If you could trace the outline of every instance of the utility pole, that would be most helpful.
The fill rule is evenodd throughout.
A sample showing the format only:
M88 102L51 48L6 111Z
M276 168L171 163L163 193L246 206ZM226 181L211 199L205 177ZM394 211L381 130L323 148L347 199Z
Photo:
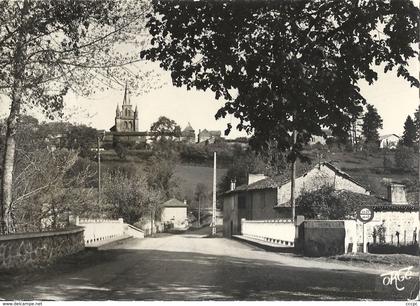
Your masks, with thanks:
M201 212L200 205L201 197L199 194L198 203L198 225L200 228L201 224L201 215L200 217Z
M212 217L212 235L215 236L216 234L216 152L214 152L214 160L213 179L213 197Z
M292 161L291 176L291 198L290 198L292 214L292 222L295 222L295 187L296 167L296 157L294 157ZM292 151L296 143L297 137L297 131L295 130L293 130L293 136L292 134L293 140Z
M104 149L102 149L100 148L100 144L101 140L104 140L105 136L105 132L104 130L102 134L97 136L97 152L98 170L98 205L100 205L101 201L101 163L100 165L101 160L100 151Z
M98 205L100 205L101 201L101 174L100 157L100 136L98 136L97 139L97 152L98 170Z

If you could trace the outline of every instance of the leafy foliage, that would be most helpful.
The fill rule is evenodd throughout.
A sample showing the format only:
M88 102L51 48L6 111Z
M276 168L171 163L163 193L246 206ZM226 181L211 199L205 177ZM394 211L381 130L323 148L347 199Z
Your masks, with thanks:
M309 192L308 191L304 192L296 199L297 213L303 215L306 219L339 220L347 219L351 216L354 215L356 208L351 201L343 201L343 198L336 195L334 188L328 186L324 186L318 190Z
M396 150L395 153L395 163L397 167L404 171L410 172L414 172L416 169L417 164L415 158L415 154L412 148L401 145L399 145Z
M163 202L163 198L159 192L153 189L149 188L146 175L143 173L137 173L132 176L127 175L125 172L118 170L116 171L108 172L103 178L103 191L105 198L103 206L107 216L114 218L123 218L128 223L133 224L139 220L143 215L150 212L150 206L157 206Z
M419 10L410 0L365 2L343 1L188 1L176 2L155 0L153 4L154 14L149 15L148 28L153 37L152 47L141 53L141 57L154 61L159 61L162 68L171 71L172 81L175 86L184 86L188 89L210 90L214 92L216 99L223 98L227 101L216 115L217 119L232 113L239 121L238 129L254 133L260 144L271 138L277 139L279 148L283 150L292 147L291 131L297 130L299 137L291 155L292 159L299 154L303 143L312 135L322 135L322 127L329 128L337 135L347 131L353 118L361 112L361 105L366 102L357 85L358 80L365 80L370 84L377 80L377 73L370 67L384 63L385 72L396 68L399 76L410 82L411 86L419 86L418 80L407 72L407 60L416 56L412 44L418 42L417 34ZM229 123L227 133L233 127Z
M181 135L181 129L180 127L175 121L168 118L164 116L160 116L157 121L152 124L150 130L150 132L154 133L153 137L154 141L161 140L163 140L162 141L167 139L172 140L175 138L179 138Z

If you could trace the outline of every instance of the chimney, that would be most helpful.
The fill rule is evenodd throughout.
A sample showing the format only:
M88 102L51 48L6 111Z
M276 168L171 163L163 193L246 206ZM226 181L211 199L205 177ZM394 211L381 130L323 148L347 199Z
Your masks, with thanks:
M264 179L267 178L264 174L255 174L249 173L248 178L248 184L251 184Z
M231 179L230 188L230 190L235 190L236 188L236 179L234 178L235 179Z
M401 184L391 183L388 186L388 199L391 203L392 204L399 205L403 205L408 204L405 193L405 185Z
M184 205L187 205L187 201L185 200L183 201Z

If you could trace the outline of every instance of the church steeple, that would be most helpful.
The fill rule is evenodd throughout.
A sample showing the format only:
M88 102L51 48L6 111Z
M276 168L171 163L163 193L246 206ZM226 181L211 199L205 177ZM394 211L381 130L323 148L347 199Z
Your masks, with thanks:
M123 101L123 105L130 105L130 101L128 89L128 85L126 81L126 83L124 97Z
M120 110L119 103L117 104L116 113L116 118L119 118L120 116Z

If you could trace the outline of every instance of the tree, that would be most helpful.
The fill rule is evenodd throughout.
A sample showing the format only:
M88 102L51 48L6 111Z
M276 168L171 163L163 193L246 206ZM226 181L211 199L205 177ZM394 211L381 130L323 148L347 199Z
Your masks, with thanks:
M128 150L124 143L118 142L116 142L114 146L114 149L116 153L120 159L125 160L127 156L128 152Z
M56 115L62 115L63 98L69 90L79 94L88 94L94 91L94 87L88 85L95 83L95 88L104 89L119 83L117 78L143 79L141 75L127 71L126 64L139 60L137 55L121 52L121 42L131 37L131 31L142 26L141 21L147 7L142 3L134 1L117 2L112 0L76 1L57 1L49 0L43 1L20 0L16 1L1 1L0 6L2 13L0 17L0 94L6 96L10 102L10 111L7 121L6 136L3 154L1 194L1 232L9 232L10 213L7 209L12 201L12 187L16 142L15 138L22 110L32 107L38 107L50 118Z
M416 130L416 141L419 146L420 136L420 106L419 106L416 111L414 115L414 122Z
M202 183L198 183L195 188L194 196L194 200L197 204L197 209L194 211L197 218L199 228L201 226L201 222L202 210L204 202L209 198L209 193L208 189L206 185Z
M89 183L96 174L96 167L79 159L78 152L65 149L59 149L52 151L45 148L34 148L30 151L23 151L19 149L16 160L15 174L13 185L13 201L8 209L11 213L11 229L18 232L29 231L37 231L60 228L68 225L69 214L82 216L88 211L92 211L91 204L94 197L94 189L89 187Z
M106 172L102 179L102 187L104 198L103 209L108 217L115 218L123 218L127 223L132 224L136 222L146 213L149 194L149 187L148 187L146 175L137 172L134 176L129 176L121 170Z
M378 129L382 128L383 127L382 120L381 116L378 114L377 110L374 106L369 104L368 106L367 104L367 111L364 116L363 119L362 132L366 139L366 143L376 144L379 140L379 134Z
M407 147L403 145L399 145L396 150L395 152L395 156L394 157L396 166L401 170L405 171L406 172L413 172L416 170L416 166L417 164L415 158L415 154L413 150L413 148Z
M172 140L181 136L181 129L180 127L175 121L168 118L164 116L160 116L157 121L153 123L150 129L150 132L153 133L153 139L154 141L161 140L168 140L166 139Z
M315 219L338 220L348 219L350 216L354 215L356 208L350 200L349 204L340 197L338 197L333 187L325 186L318 190L312 191L304 191L297 199L296 204L298 208L298 212L308 219Z
M357 84L357 80L365 80L371 85L377 78L377 74L370 66L384 64L385 72L397 68L399 75L418 87L418 80L407 72L407 59L417 56L412 46L418 41L417 31L419 10L410 0L365 2L343 1L185 1L181 2L165 1L153 1L153 11L147 25L153 37L151 47L140 54L143 58L160 62L161 67L171 72L174 86L214 91L216 99L222 98L226 100L223 107L217 112L216 119L232 114L241 121L236 128L253 133L262 143L272 138L278 141L279 149L286 150L291 148L289 156L292 161L298 156L306 139L312 135L322 135L322 128L329 128L337 134L342 134L349 129L351 119L361 111L361 106L365 101ZM298 136L295 144L292 135L292 131L297 131ZM227 134L233 126L228 124ZM379 28L384 31L374 31Z
M415 144L416 140L417 133L415 124L412 119L411 116L407 116L406 120L404 124L404 130L402 138L402 144L408 147L412 147Z

